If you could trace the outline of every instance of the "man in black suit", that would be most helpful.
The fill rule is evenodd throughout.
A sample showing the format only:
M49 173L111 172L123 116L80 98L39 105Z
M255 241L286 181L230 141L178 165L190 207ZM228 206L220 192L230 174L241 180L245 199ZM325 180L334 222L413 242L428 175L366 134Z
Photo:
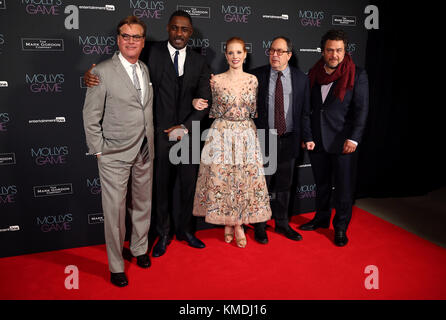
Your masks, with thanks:
M343 30L330 30L323 36L321 41L322 57L310 71L309 75L311 88L311 109L304 116L304 141L307 148L310 152L310 159L317 188L316 197L316 213L314 218L309 222L300 226L301 230L309 231L329 227L331 215L330 199L333 185L335 189L334 196L334 205L336 212L333 222L335 232L334 243L338 246L345 246L348 241L346 233L351 218L355 183L357 156L357 146L361 139L366 123L368 111L368 80L366 71L356 66L349 55L345 50L347 46L347 36Z
M307 76L297 68L292 67L288 63L292 56L292 44L288 38L281 36L274 39L269 50L269 57L270 65L263 66L253 70L252 74L256 75L259 83L257 103L258 117L255 121L258 130L263 128L266 132L265 154L270 158L276 156L270 154L270 141L268 133L269 129L277 129L277 171L271 175L266 175L268 190L275 193L277 206L272 205L273 215L275 222L275 231L294 241L302 240L302 236L289 226L289 209L291 197L291 191L296 163L296 159L299 155L301 142L302 119L303 109L309 109L309 82ZM266 245L268 240L265 228L267 223L254 224L256 241Z
M178 10L171 15L167 28L169 40L151 46L148 62L154 88L155 128L155 164L156 228L159 235L159 239L153 250L152 256L158 257L164 254L170 241L170 215L171 211L173 183L176 177L179 176L181 204L181 213L177 230L177 239L187 241L190 246L197 248L204 248L205 244L194 236L192 212L198 168L198 164L192 163L192 144L189 142L189 163L181 163L174 165L169 158L169 153L172 146L185 135L200 135L200 131L193 132L192 122L202 120L208 113L209 108L196 110L207 105L211 95L209 82L210 72L204 57L187 47L188 41L193 32L192 19L188 13Z
M148 63L154 94L155 160L154 167L155 222L159 238L153 249L152 256L157 257L162 256L171 240L171 230L170 215L172 210L173 196L173 184L178 176L180 187L181 212L176 230L177 239L186 241L189 245L195 248L204 248L205 244L195 237L192 212L196 181L198 172L198 164L192 163L192 145L190 137L194 135L200 135L199 130L193 132L192 122L202 120L208 113L208 101L211 97L209 80L210 72L204 57L187 47L188 41L193 32L192 20L189 14L179 9L171 15L167 27L169 40L149 45ZM181 139L189 141L189 156L187 161L174 164L169 157L171 148ZM98 80L86 73L85 81L88 86L97 84ZM184 144L180 152L185 152ZM180 155L183 160L185 155Z

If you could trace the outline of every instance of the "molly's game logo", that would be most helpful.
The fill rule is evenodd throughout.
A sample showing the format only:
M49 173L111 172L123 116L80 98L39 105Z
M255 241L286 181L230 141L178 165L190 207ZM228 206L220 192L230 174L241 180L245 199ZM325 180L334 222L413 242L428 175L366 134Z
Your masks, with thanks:
M60 14L60 7L62 4L62 0L21 0L21 4L25 7L25 11L30 15L51 15L55 16Z
M51 146L47 147L31 148L31 155L34 160L35 164L39 166L47 166L62 165L66 164L67 160L67 156L69 155L69 150L67 146Z
M230 23L248 23L248 17L252 14L252 10L250 6L222 5L222 10L221 10L223 15L224 21Z
M63 93L64 74L25 74L25 81L27 85L32 93Z
M16 202L17 190L17 186L15 185L4 185L0 186L0 206L6 205L7 204L11 204Z
M143 0L130 0L129 4L131 9L133 10L133 15L141 19L143 18L150 19L161 19L165 8L165 1Z
M72 214L61 214L59 215L45 216L36 218L36 224L40 229L41 231L46 233L48 232L52 232L56 231L57 232L70 231L72 227L73 218Z
M82 52L87 55L111 55L115 52L116 38L115 36L108 36L90 35L85 36L79 36L79 45L82 49Z
M325 13L322 11L303 10L299 10L298 13L298 18L302 26L307 27L321 27L322 21L323 21L325 17Z

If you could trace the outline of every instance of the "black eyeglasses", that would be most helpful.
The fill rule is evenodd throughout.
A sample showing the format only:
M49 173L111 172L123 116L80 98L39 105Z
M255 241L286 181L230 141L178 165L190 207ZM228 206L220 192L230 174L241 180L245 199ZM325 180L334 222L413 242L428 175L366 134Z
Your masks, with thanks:
M144 36L140 35L131 35L127 34L123 33L125 34L120 34L120 35L124 40L125 41L129 41L131 37L134 41L138 41L144 38Z
M269 55L271 55L271 56L275 54L273 53L277 53L278 56L280 56L284 53L287 53L291 51L288 51L280 49L276 49L270 48L268 51Z

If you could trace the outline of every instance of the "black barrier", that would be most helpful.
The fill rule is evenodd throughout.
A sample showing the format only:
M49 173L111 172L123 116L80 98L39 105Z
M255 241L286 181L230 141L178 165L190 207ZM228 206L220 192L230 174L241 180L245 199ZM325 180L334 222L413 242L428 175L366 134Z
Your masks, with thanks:
M239 36L245 40L249 52L245 70L269 63L266 51L276 35L288 36L294 44L294 57L291 62L306 72L320 58L320 37L330 28L343 28L349 33L350 43L347 49L357 64L364 66L367 37L367 20L372 12L367 1L330 1L326 0L300 1L291 0L283 1L188 0L179 2L163 0L94 1L36 0L0 0L0 253L1 257L14 255L103 243L103 221L99 178L95 158L88 156L82 122L82 108L86 90L81 76L90 66L110 57L117 50L115 28L120 19L128 15L136 15L148 24L148 41L167 40L166 24L170 14L177 9L188 11L192 16L195 31L188 44L205 56L213 72L220 73L227 69L223 53L225 40L233 36ZM298 164L294 213L313 211L315 188L307 155Z

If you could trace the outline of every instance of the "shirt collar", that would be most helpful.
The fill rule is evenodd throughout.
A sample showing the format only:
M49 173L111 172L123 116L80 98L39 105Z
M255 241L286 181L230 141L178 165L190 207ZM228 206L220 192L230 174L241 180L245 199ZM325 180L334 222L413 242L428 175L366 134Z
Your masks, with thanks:
M128 60L123 57L121 53L119 53L118 56L121 62L125 68L132 68L130 67L134 64L131 64ZM139 68L139 65L138 60L135 64L137 65L137 68Z
M177 49L172 46L169 41L167 41L167 45L170 55L173 56L177 50L180 52L180 55L184 55L186 52L187 46L185 46L185 47L181 49Z
M288 64L287 67L282 71L283 77L288 78L290 74L290 69ZM272 67L271 70L271 75L274 75L276 78L279 71L275 70Z

